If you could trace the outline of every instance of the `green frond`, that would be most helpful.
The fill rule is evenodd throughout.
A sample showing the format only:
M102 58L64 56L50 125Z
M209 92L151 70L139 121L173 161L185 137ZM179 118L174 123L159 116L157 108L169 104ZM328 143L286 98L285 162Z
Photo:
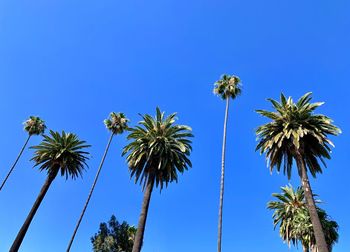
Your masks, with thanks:
M128 129L128 125L129 119L127 119L124 113L120 113L111 112L108 118L104 120L104 123L107 129L111 131L114 134L121 134L126 130Z
M40 118L35 116L31 116L23 123L24 125L24 130L28 132L29 135L39 135L43 134L46 128L45 122Z
M281 93L280 97L282 106L285 107L287 104L287 100L283 93Z
M241 94L242 91L240 78L238 76L223 74L225 75L222 75L220 80L216 81L214 84L214 88L213 92L224 100L230 98L234 99Z
M132 141L123 148L122 156L127 155L127 161L131 173L131 177L135 177L135 181L145 186L149 183L153 183L162 190L163 187L174 181L178 181L178 173L182 173L190 167L192 167L191 161L188 158L192 149L190 137L192 137L191 128L185 125L178 125L174 124L176 120L176 112L166 117L164 113L157 106L156 111L156 115L154 118L147 114L141 116L143 120L139 122L139 125L131 129L127 139Z
M283 187L281 187L282 193L275 193L271 195L277 200L275 201L271 201L267 203L267 208L274 211L272 216L274 228L279 227L279 232L281 237L284 242L297 246L298 242L305 244L309 247L314 246L316 242L310 216L306 205L304 193L302 187L298 187L295 189L290 185ZM332 247L338 240L338 225L335 221L331 220L324 210L318 207L316 208L326 237L326 241L331 252ZM320 201L315 202L319 203Z
M44 135L43 140L39 145L30 147L35 150L34 157L30 160L34 160L36 162L35 166L39 166L40 171L45 170L49 173L59 171L63 177L64 175L67 180L69 176L74 179L82 175L82 173L87 165L86 161L90 158L88 158L89 152L84 150L91 146L84 141L80 141L76 135L71 133L67 133L63 131L61 133L50 130L50 135Z
M257 113L271 120L271 121L257 128L256 132L258 143L255 150L260 150L261 154L265 153L266 157L269 161L270 170L276 169L278 172L283 166L283 171L290 178L292 171L293 161L298 153L302 155L309 171L314 177L318 173L322 173L320 162L325 165L324 159L330 159L330 153L333 143L328 139L328 135L337 135L341 132L339 128L332 124L332 120L324 115L318 114L314 114L314 110L323 104L319 102L314 103L310 103L312 97L312 93L306 93L295 104L290 96L287 98L282 92L279 102L273 99L268 99L272 104L275 111L257 110Z

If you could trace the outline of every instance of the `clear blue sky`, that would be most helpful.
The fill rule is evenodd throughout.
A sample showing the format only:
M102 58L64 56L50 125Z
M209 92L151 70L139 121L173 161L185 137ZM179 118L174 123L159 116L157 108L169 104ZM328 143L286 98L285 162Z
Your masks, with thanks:
M223 251L262 252L288 251L288 247L281 242L277 231L273 230L271 212L266 209L266 202L271 199L271 194L289 182L282 174L270 175L263 157L254 151L256 143L254 129L266 121L253 111L258 108L271 108L265 99L269 97L277 98L281 91L296 98L308 91L313 91L315 100L327 102L319 111L332 117L344 133L334 140L336 147L325 171L312 185L324 202L323 206L340 225L340 240L333 252L350 252L349 181L349 115L348 110L350 48L350 2L345 0L331 1L252 1L212 1L127 1L105 0L101 1L51 0L1 0L0 5L0 109L1 114L0 179L4 177L26 137L21 124L29 115L37 115L43 118L50 129L71 131L92 145L90 167L82 180L68 181L58 177L51 187L34 219L20 250L26 252L63 252L66 247L89 190L109 135L102 122L111 111L123 111L130 118L133 126L139 119L138 113L153 113L157 105L169 113L178 111L179 122L192 126L194 132L192 160L194 168L180 177L178 184L172 184L161 193L154 191L147 224L143 252L215 251L216 247L220 164L224 102L212 94L213 83L223 73L235 74L241 77L244 86L243 95L233 103L229 119L223 237ZM121 150L126 142L123 134L115 138L91 202L73 246L73 251L82 252L91 251L90 237L97 231L100 222L108 220L111 214L136 225L142 200L141 187L131 181ZM32 151L27 149L0 197L0 251L7 251L30 209L45 179L45 174L32 167ZM291 183L296 186L300 181L294 173ZM34 137L29 144L38 144L41 137Z

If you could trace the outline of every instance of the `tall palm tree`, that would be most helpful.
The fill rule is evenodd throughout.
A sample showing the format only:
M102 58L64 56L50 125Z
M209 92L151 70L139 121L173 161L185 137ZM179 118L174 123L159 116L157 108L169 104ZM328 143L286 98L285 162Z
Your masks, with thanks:
M132 132L128 135L128 139L133 141L124 147L123 155L127 154L127 162L131 173L131 177L135 177L135 181L143 185L144 197L136 234L132 252L140 252L143 240L148 210L152 192L154 185L162 190L163 186L174 181L178 182L178 172L182 173L192 166L189 157L192 147L189 138L193 137L190 127L183 125L175 125L176 117L176 112L164 118L164 113L157 108L155 117L148 115L142 115L143 120L139 122L139 125L129 130Z
M24 238L32 220L48 190L51 184L59 173L67 179L70 177L74 179L82 175L82 173L85 168L89 153L85 151L86 148L91 146L84 141L80 141L75 134L62 132L62 134L51 130L50 135L52 136L44 135L44 140L39 145L30 147L35 150L35 154L32 160L36 162L35 166L39 166L39 171L47 171L47 178L32 208L20 230L10 249L10 252L17 252Z
M72 236L68 245L67 252L70 251L73 242L75 237L88 205L91 197L95 188L97 181L103 165L110 146L112 140L114 135L121 134L128 128L127 124L128 120L123 113L119 113L111 112L109 118L104 120L104 123L107 128L111 133L101 161L91 188L85 204L82 211L75 228Z
M28 136L16 159L2 183L0 187L0 192L14 169L17 163L28 143L32 135L39 135L43 134L46 128L45 122L38 117L32 116L30 116L29 119L24 122L24 129L28 134Z
M304 252L312 251L317 252L315 237L309 213L306 206L304 192L300 186L296 190L291 186L281 187L283 193L274 193L273 195L278 201L270 201L268 204L268 208L274 211L273 215L274 225L275 229L279 225L280 236L289 246L291 242L295 247L299 241L302 245ZM335 221L331 220L325 211L317 206L317 210L326 238L326 242L329 250L332 251L332 247L338 240L338 225Z
M313 113L316 108L323 104L319 102L315 103L310 103L311 99L311 93L305 93L295 104L290 96L288 99L281 93L281 102L269 99L276 111L272 112L264 110L256 110L259 114L272 120L273 121L259 127L256 132L259 142L255 150L260 150L260 154L265 153L269 161L269 165L271 172L275 166L279 172L283 163L283 172L290 178L294 159L297 165L299 175L301 179L301 183L304 191L307 205L315 235L317 246L320 252L329 252L315 204L308 176L309 171L313 177L322 172L320 161L325 165L325 159L330 159L330 153L333 143L328 139L328 135L339 135L340 129L333 125L331 119L325 115Z
M225 163L226 141L226 134L228 118L229 107L229 103L230 99L234 99L241 94L241 88L240 81L239 77L232 75L223 75L220 80L216 81L214 85L214 94L218 95L224 100L226 100L226 105L224 123L223 135L222 152L221 171L220 194L218 221L218 239L217 252L221 252L222 230L223 203L224 195L224 190L225 168Z

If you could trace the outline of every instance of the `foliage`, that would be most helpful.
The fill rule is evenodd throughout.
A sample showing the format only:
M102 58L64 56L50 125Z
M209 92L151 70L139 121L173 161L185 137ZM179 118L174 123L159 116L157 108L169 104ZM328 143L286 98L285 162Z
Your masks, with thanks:
M331 146L335 146L327 137L327 135L337 135L341 132L339 128L332 124L332 120L327 116L320 114L314 114L313 111L324 103L320 102L310 103L311 98L311 93L307 93L294 103L291 97L287 98L281 93L280 103L272 99L267 99L272 103L273 107L276 111L272 112L264 110L256 110L259 114L272 120L273 121L259 127L256 132L259 142L255 150L260 149L261 154L265 153L268 160L271 172L275 166L279 172L283 163L283 172L291 178L291 171L293 163L293 158L296 158L298 154L302 156L311 174L315 177L317 173L321 173L322 171L319 160L326 166L324 159L330 159Z
M57 170L60 170L62 176L65 176L67 180L69 176L74 179L77 177L82 175L82 172L85 168L89 153L84 150L91 145L87 145L85 141L80 141L76 135L71 133L66 133L62 130L62 134L50 130L50 135L52 136L45 135L43 140L40 144L36 146L30 147L35 150L35 156L30 160L34 160L36 162L35 166L40 166L39 168L42 172L42 170L46 170L48 174L57 172Z
M183 125L174 125L176 118L176 112L165 118L163 113L157 106L155 118L147 114L142 116L143 120L139 122L140 126L130 129L131 133L127 136L128 140L134 140L124 147L123 155L128 154L127 159L128 165L131 172L131 177L135 176L136 182L143 183L144 187L149 183L154 183L162 189L164 184L167 186L169 182L178 180L177 172L183 173L187 169L192 166L188 157L192 149L191 142L188 138L193 137L190 127Z
M107 129L111 131L115 134L121 134L128 128L127 124L129 120L126 118L124 113L119 113L111 112L109 116L109 118L104 120L104 123Z
M46 128L45 122L41 119L38 117L34 116L30 116L29 119L24 122L24 130L28 132L29 135L38 135L43 134Z
M113 214L110 220L107 225L105 222L101 223L98 233L94 235L91 239L93 246L93 252L131 252L132 250L134 238L137 230L134 226L130 226L127 222L119 223Z
M234 99L241 94L241 89L240 78L236 76L232 75L228 75L224 74L225 75L222 75L221 79L215 82L213 92L219 96L223 99L231 98Z
M267 204L269 209L274 210L273 217L273 221L275 229L279 224L279 230L282 240L288 243L288 245L293 244L295 247L299 242L308 248L312 248L316 246L316 242L312 225L308 209L307 209L303 190L300 186L296 190L291 186L284 186L286 187L281 187L282 193L274 193L273 195L278 201L271 201ZM338 225L335 221L331 220L325 211L317 206L317 210L330 252L332 247L338 240Z

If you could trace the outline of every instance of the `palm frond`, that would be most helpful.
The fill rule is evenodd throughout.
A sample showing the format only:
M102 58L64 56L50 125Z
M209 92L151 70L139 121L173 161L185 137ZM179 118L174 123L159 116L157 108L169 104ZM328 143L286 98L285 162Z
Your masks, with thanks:
M309 248L316 245L316 242L309 212L306 206L304 192L301 186L295 189L290 185L283 187L281 187L282 193L275 193L271 195L278 200L276 201L271 201L267 203L267 208L274 211L273 216L272 214L274 228L279 227L279 232L282 240L288 244L292 244L297 247L298 241ZM317 207L317 211L326 237L326 241L331 252L332 247L338 240L338 224L329 217L323 209ZM320 201L316 201L318 204Z
M91 147L86 142L78 139L77 135L71 133L67 133L63 131L61 133L50 130L50 135L43 135L44 139L39 145L30 147L35 150L34 158L30 159L36 162L35 166L38 166L41 171L45 170L47 173L56 172L58 169L61 175L66 177L66 180L69 176L74 179L82 175L82 173L87 165L86 161L89 159L89 152L85 151L86 148Z
M29 135L39 135L43 134L46 128L45 122L39 117L34 116L30 116L23 124L24 124L24 130L27 131Z
M337 135L341 133L340 129L336 126L332 124L332 120L326 116L319 114L314 114L314 110L323 104L319 102L314 103L310 103L312 97L312 93L306 93L295 104L291 97L286 98L282 92L279 102L272 99L268 99L272 104L275 111L257 110L257 113L271 120L271 121L257 128L256 132L258 143L255 150L260 150L261 154L265 153L266 157L269 161L270 170L276 169L279 172L282 166L285 174L290 178L292 171L293 162L298 152L302 155L309 171L314 177L318 173L323 172L320 163L325 164L324 159L330 159L330 153L333 143L329 140L328 135Z
M216 81L214 84L214 88L213 92L220 97L225 100L225 99L230 98L234 99L241 94L242 91L240 78L238 76L223 74L225 75L222 75L220 80Z
M114 134L121 134L126 130L128 129L128 125L129 119L127 119L124 113L121 113L111 112L108 118L104 120L104 123L107 129L111 131Z
M143 120L139 122L139 125L131 129L127 139L132 141L124 147L122 155L127 155L127 161L131 173L131 177L135 177L135 181L145 186L149 183L153 183L162 190L163 187L174 181L178 181L178 173L182 173L192 166L189 156L192 149L190 137L192 137L191 128L185 125L175 125L176 116L176 112L166 117L164 113L157 106L155 118L147 114L141 116Z

